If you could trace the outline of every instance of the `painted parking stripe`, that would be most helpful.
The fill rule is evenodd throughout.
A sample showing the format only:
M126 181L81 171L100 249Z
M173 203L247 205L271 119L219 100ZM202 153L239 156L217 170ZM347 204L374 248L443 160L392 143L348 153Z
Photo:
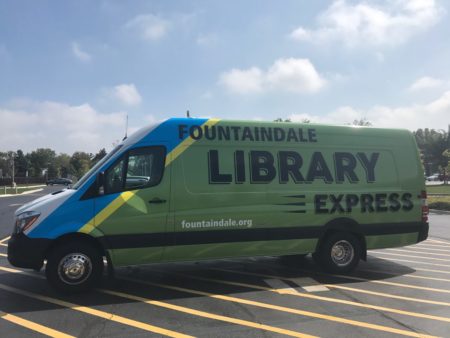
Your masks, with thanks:
M5 257L7 257L7 254L0 253L0 256Z
M385 285L399 287L404 288L408 288L420 290L436 292L441 293L446 293L450 294L450 290L446 289L426 287L409 284L393 282L378 280L373 280L365 278L355 276L332 274L316 271L311 271L300 269L298 270L303 272L321 275L335 277L350 280L369 283ZM327 287L331 284L323 284Z
M298 332L263 324L240 319L226 316L219 315L186 307L163 302L157 301L142 297L121 292L101 289L97 291L123 298L165 308L172 310L206 318L217 320L230 323L276 333L294 337L307 338L314 338L317 336L314 336Z
M5 238L1 240L0 239L0 243L3 243L10 239L10 236L9 236Z
M295 296L331 302L372 309L415 317L435 320L447 322L450 322L450 318L448 317L435 316L431 315L391 308L375 305L344 300L337 298L320 296L303 293L298 293L293 295ZM389 298L397 298L405 300L409 300L417 302L438 305L450 306L450 303L430 301L416 298L403 297L384 293L376 293L359 289L354 289L361 293L375 294ZM290 280L290 278L284 278L280 276L268 275L264 274L224 269L219 269L222 271L233 273L263 277L281 278L285 280ZM259 286L248 285L248 287L259 288ZM226 284L234 284L234 282L228 282L227 280ZM241 286L245 286L247 284L237 283Z
M437 281L450 282L450 279L441 278L426 276L411 274L396 274L391 272L387 272L373 269L358 269L358 271L365 272L374 273L395 277L404 277L422 279Z
M449 254L437 253L432 252L434 253L423 251L413 250L407 249L409 250L403 249L383 249L391 252L391 251L396 252L403 252L417 254L428 255L433 256L448 257L450 256Z
M25 319L11 314L0 311L0 318L20 326L47 336L53 337L70 338L74 338L74 336L69 335L60 331L53 329Z
M349 319L345 318L318 313L297 309L266 303L250 300L248 299L209 293L208 292L191 289L146 281L125 277L119 277L119 279L130 281L140 284L153 286L194 294L200 295L231 302L249 305L272 310L304 316L312 318L321 319L348 325L370 329L412 337L436 337L415 332L364 322Z
M397 256L401 257L420 258L425 258L422 256L411 255L392 253L391 252L373 251L371 250L369 253L381 254L386 255ZM448 259L435 258L430 257L426 257L427 260L439 261L446 262L450 262L450 260Z
M412 263L426 265L443 267L450 268L450 265L435 263L424 262L412 260L409 260L397 258L393 257L395 258L389 258L390 261L394 261ZM384 260L388 259L384 257L380 257L375 255L371 255L372 257Z
M437 273L446 274L450 274L450 271L446 270L445 271L443 270L429 269L423 268L413 267L415 270L420 271L430 272Z
M126 325L136 328L170 337L182 338L193 337L178 332L166 329L118 315L111 313L83 306L77 304L46 296L41 295L21 289L19 289L2 284L0 284L0 289L13 293L14 293L38 300L54 304L63 307L78 311ZM34 277L39 277L35 275L30 275Z
M448 241L439 240L433 239L429 239L429 241L434 243L445 244L450 246L450 242Z
M416 244L416 246L436 248L448 249L449 247L450 246L434 243L435 244L431 243L418 243L420 244Z
M0 243L0 247L1 246L7 247L8 245L4 243Z
M420 249L421 251L428 252L441 252L450 253L450 249L439 249L427 247L419 246L413 246L409 247L405 247L407 248L411 248L415 250Z
M121 292L117 292L112 290L98 289L97 291L129 299L135 300L149 304L170 309L173 310L207 318L218 320L240 325L277 333L295 337L306 338L317 338L314 336L298 332L259 323L243 320L236 318L219 315L214 314L185 307L175 305L168 303L153 300ZM40 275L29 273L25 271L7 268L6 271L16 273L22 273L34 277L41 278ZM0 269L4 270L1 266ZM184 335L179 337L185 337Z
M279 279L266 279L263 281L273 289L280 293L288 292L291 293L298 293L298 291L294 289L290 286Z
M450 307L450 302L435 301L426 299L412 297L400 296L393 294L373 291L356 288L333 284L327 284L327 287L337 289L345 290L354 292L367 294L374 295L387 298L393 298L402 300L406 300L419 303L425 303L429 304L446 306Z
M329 289L325 286L319 283L314 279L309 277L298 277L296 278L290 278L290 281L294 282L294 283L308 292L318 292L329 291Z

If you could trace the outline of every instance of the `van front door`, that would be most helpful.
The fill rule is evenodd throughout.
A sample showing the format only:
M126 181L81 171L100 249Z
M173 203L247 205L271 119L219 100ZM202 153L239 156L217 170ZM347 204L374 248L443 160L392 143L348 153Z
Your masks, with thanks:
M135 148L128 151L110 166L103 175L103 194L95 198L95 211L94 226L103 236L104 243L108 250L115 266L138 264L156 262L160 260L165 245L167 220L170 202L170 167L165 168L166 147L162 145Z

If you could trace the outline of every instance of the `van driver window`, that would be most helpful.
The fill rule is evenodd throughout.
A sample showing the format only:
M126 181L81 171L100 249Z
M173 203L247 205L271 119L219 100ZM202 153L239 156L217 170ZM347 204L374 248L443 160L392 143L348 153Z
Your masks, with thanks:
M161 180L163 173L165 158L165 147L147 147L130 150L121 161L120 160L108 170L105 175L105 193L113 193L127 190L131 190L158 185Z

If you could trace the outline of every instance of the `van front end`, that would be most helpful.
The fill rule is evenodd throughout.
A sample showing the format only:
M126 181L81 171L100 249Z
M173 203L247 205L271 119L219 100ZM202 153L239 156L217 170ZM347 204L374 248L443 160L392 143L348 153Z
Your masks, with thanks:
M30 238L22 232L14 232L11 236L8 242L7 257L10 264L16 267L38 270L42 267L45 258L45 254L52 242L50 239L42 238Z

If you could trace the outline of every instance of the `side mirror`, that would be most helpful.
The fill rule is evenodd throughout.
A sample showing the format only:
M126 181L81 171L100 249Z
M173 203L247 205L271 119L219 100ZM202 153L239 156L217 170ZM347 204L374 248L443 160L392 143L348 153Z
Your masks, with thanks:
M104 181L105 173L102 171L97 174L97 181L96 179L97 185L97 191L99 195L103 195L104 193Z

